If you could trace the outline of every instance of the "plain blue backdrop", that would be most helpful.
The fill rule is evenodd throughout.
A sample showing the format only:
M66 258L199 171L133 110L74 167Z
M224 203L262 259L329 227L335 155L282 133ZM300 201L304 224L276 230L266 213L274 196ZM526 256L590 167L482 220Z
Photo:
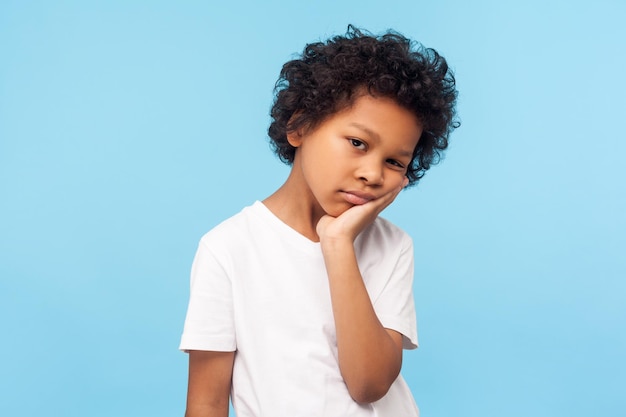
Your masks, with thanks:
M183 416L186 385L186 356L177 350L187 302L189 269L199 237L220 221L277 189L289 171L270 152L266 136L274 82L283 63L311 42L344 32L349 22L377 33L391 27L441 52L456 71L462 127L454 133L445 161L431 170L417 187L404 192L384 215L413 235L416 251L416 296L421 348L405 354L403 372L425 416L622 416L626 407L626 194L625 185L626 3L620 0L578 1L274 1L1 1L0 11L0 416Z

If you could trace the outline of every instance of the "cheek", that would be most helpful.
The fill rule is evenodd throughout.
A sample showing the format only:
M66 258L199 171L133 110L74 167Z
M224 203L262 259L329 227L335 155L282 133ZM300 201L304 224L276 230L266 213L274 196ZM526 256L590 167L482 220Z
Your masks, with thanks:
M309 160L304 164L303 164L305 171L309 176L309 180L317 183L324 184L334 177L335 168L336 166L327 158L317 158L314 160Z
M406 173L404 172L393 171L390 175L387 176L388 180L387 185L388 185L390 189L399 187L403 184L404 180L406 177Z
M322 177L333 177L337 175L340 170L345 166L347 161L343 160L338 156L339 154L331 149L320 149L318 153L316 151L313 162L316 170L316 174Z

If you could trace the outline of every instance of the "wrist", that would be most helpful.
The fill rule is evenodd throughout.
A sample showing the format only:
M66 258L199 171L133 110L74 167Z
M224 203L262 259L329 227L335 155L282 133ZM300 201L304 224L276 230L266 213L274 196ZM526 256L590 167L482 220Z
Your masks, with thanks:
M353 239L343 236L331 237L333 236L325 236L320 239L320 245L323 253L326 254L341 252L345 250L353 250Z

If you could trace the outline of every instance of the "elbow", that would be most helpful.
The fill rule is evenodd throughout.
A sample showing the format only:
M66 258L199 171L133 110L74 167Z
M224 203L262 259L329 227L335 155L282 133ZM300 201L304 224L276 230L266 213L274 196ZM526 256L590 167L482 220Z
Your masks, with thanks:
M382 356L382 360L377 361L375 356L362 361L353 362L351 367L340 368L349 393L353 400L361 404L368 404L378 401L386 395L392 385L399 376L402 362L402 350L398 348L393 350L392 354ZM393 347L397 347L392 343Z
M368 404L379 400L385 396L389 390L391 383L379 383L362 383L357 386L348 386L348 391L353 400L361 404Z

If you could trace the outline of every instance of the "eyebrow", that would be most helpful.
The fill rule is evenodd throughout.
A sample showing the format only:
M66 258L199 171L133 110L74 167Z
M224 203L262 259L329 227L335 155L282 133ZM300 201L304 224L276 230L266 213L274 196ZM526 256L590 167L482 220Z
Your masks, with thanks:
M355 127L363 131L367 134L373 137L377 140L380 141L380 135L369 128L357 122L352 122L349 126ZM405 150L400 150L398 153L400 156L412 158L413 156L413 152L408 150L403 149Z

